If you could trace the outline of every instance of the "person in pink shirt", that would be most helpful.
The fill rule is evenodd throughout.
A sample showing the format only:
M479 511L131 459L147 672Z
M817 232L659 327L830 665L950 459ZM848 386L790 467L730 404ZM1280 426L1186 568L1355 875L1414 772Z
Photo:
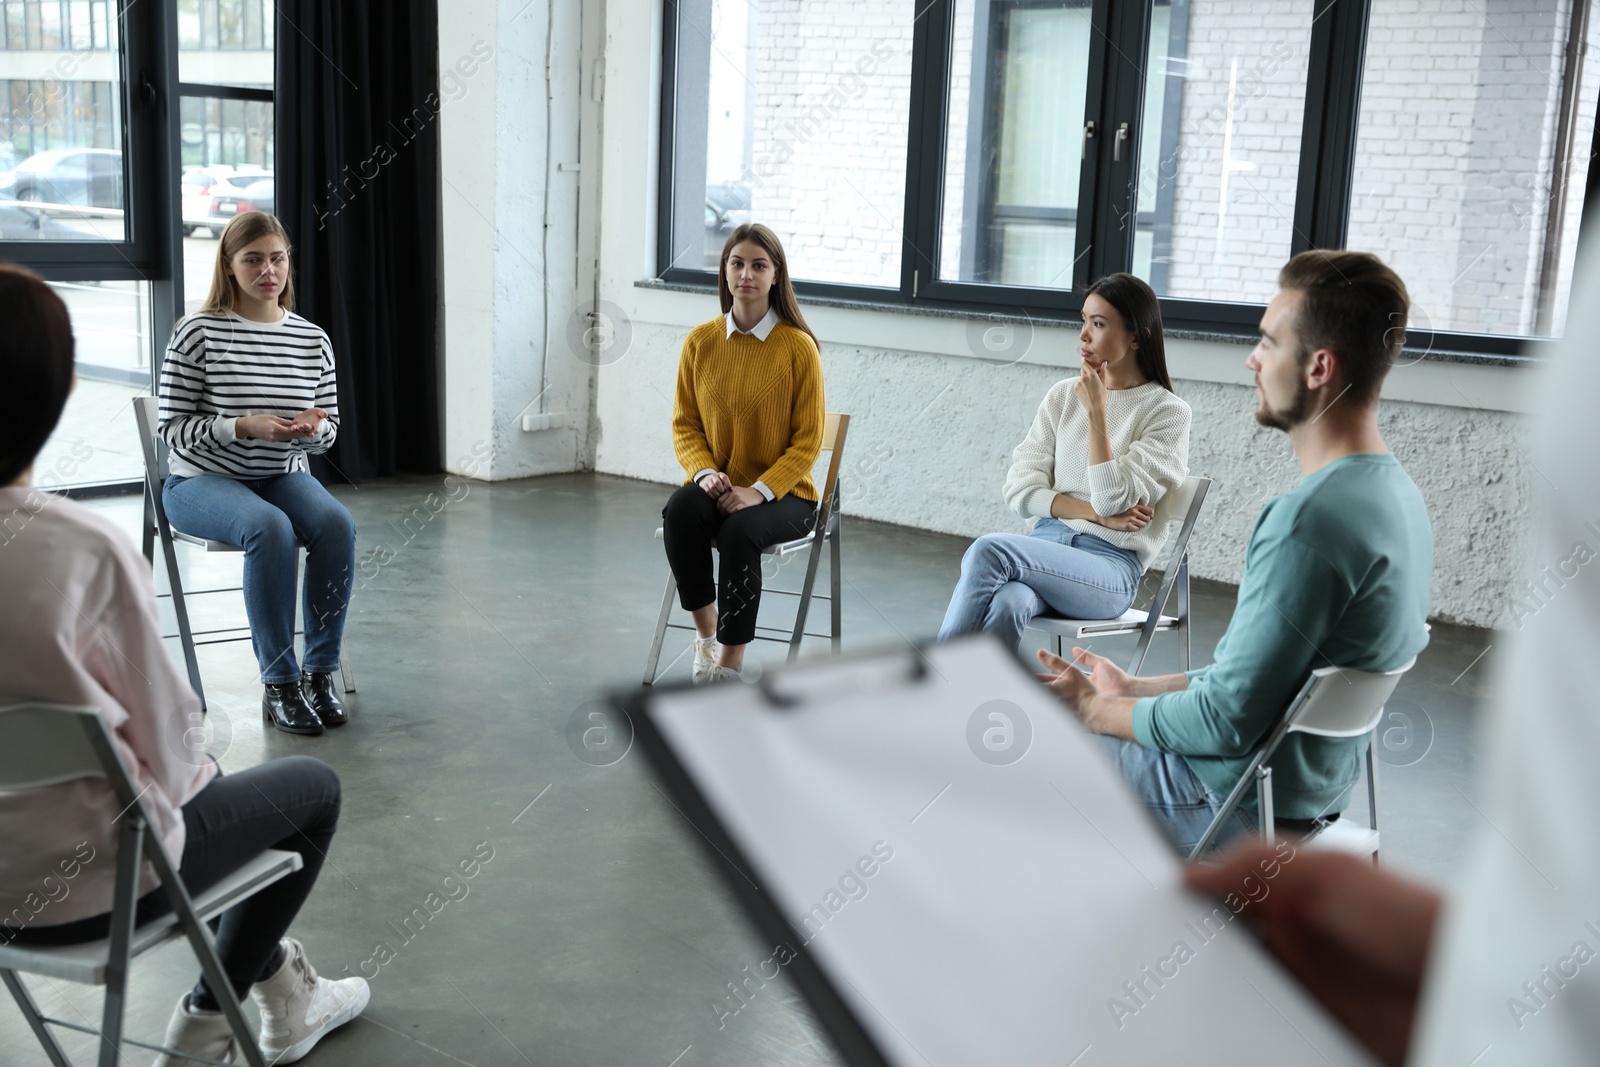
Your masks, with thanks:
M262 1052L272 1063L296 1062L327 1032L359 1015L370 997L364 978L319 978L288 928L313 887L336 829L342 799L338 777L326 764L306 756L277 759L226 776L200 747L200 703L163 648L149 566L120 531L94 512L31 486L33 460L56 426L73 385L74 342L66 306L48 286L26 271L0 264L0 380L6 381L11 417L0 421L0 671L0 708L34 701L96 708L106 723L158 835L192 893L202 891L268 847L300 853L304 867L223 914L217 933L217 952L239 998L251 992L260 1007ZM105 779L85 778L33 790L0 793L0 941L38 945L71 944L108 936L116 861L115 826L120 807ZM218 1060L232 1059L236 1043L203 977L179 1003L167 1032L167 1046ZM137 910L141 924L171 909L147 863ZM161 1055L158 1067L191 1061Z

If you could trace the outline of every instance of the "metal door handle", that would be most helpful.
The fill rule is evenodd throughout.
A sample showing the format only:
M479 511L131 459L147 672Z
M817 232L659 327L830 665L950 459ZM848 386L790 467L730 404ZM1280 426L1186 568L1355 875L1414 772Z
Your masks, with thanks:
M1080 153L1081 157L1087 155L1088 147L1088 142L1096 135L1096 123L1091 120L1086 123L1084 129L1082 147Z
M1114 142L1114 153L1113 158L1114 162L1120 162L1120 156L1122 143L1130 137L1130 130L1129 123L1123 121L1117 130Z

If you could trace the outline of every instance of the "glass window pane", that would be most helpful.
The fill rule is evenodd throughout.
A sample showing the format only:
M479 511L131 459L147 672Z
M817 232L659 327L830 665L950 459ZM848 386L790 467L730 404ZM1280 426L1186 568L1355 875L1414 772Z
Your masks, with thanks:
M185 312L196 311L207 293L214 268L217 238L228 221L240 212L255 209L275 212L274 157L274 108L272 103L185 96L181 101L180 152L183 165L179 175L184 254Z
M1313 5L1269 0L1173 0L1155 5L1147 71L1138 189L1134 272L1147 279L1158 294L1179 298L1236 302L1264 302L1274 289L1276 276L1291 250Z
M1091 42L1091 11L1088 3L1024 4L1002 2L977 5L971 0L956 0L940 262L941 279L1069 289L1072 283L1085 112L1087 64Z
M1504 335L1560 335L1564 322L1595 117L1597 91L1595 49L1600 46L1600 16L1591 14L1587 41L1571 41L1571 0L1446 0L1420 8L1402 0L1373 0L1363 86L1348 245L1378 254L1397 270L1411 291L1413 327ZM1559 159L1556 146L1565 141L1569 150Z
M110 0L91 0L87 2L5 5L5 47L0 50L0 240L126 240L126 187L123 157L119 42L116 35L117 17ZM96 33L97 24L110 30Z
M675 155L672 266L714 270L727 233L744 220L769 224L783 241L794 277L831 282L897 287L900 276L913 23L909 7L873 6L846 20L825 5L752 3L748 0L685 0L668 8L678 10L678 114L672 117Z
M109 281L50 284L68 306L73 325L77 380L59 424L35 461L33 483L50 490L78 484L138 480L144 475L131 404L132 397L151 394L149 358L149 285L144 282Z
M274 78L273 29L276 8L272 0L189 0L178 0L179 76L181 82L271 89Z

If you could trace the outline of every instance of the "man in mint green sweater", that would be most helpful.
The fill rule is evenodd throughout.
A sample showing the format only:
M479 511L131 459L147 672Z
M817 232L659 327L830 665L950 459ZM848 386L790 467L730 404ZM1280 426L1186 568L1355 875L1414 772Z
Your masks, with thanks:
M1209 667L1183 674L1132 678L1103 657L1073 649L1085 670L1043 651L1050 684L1105 743L1113 760L1182 851L1197 842L1257 747L1279 720L1312 669L1329 665L1381 672L1402 666L1425 646L1432 563L1431 528L1421 494L1382 440L1375 420L1382 380L1401 348L1409 300L1403 281L1376 258L1362 252L1312 250L1296 256L1280 271L1279 289L1260 321L1260 339L1246 363L1256 376L1256 421L1287 433L1304 475L1296 487L1266 504L1251 534L1235 611ZM1365 738L1340 740L1293 734L1271 760L1275 814L1294 824L1343 810L1358 779ZM1253 795L1222 832L1220 844L1256 827Z

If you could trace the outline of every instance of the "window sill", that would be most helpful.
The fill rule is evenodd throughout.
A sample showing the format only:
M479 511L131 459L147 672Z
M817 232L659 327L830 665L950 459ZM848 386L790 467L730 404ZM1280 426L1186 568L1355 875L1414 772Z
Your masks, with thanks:
M1080 320L1043 314L1031 316L932 305L842 298L807 294L801 298L803 305L882 313L893 313L968 322L980 319L998 324L1037 325L1059 328L1074 328L1082 325ZM1534 349L1534 355L1507 355L1443 349L1403 349L1401 365L1411 365L1419 362L1504 367L1538 366L1547 360L1552 342L1536 341L1527 346ZM1236 332L1168 326L1163 333L1167 338L1251 347L1257 341L1255 332ZM702 284L656 279L641 279L634 282L635 288L688 293L699 295L715 294L716 286L711 283Z

